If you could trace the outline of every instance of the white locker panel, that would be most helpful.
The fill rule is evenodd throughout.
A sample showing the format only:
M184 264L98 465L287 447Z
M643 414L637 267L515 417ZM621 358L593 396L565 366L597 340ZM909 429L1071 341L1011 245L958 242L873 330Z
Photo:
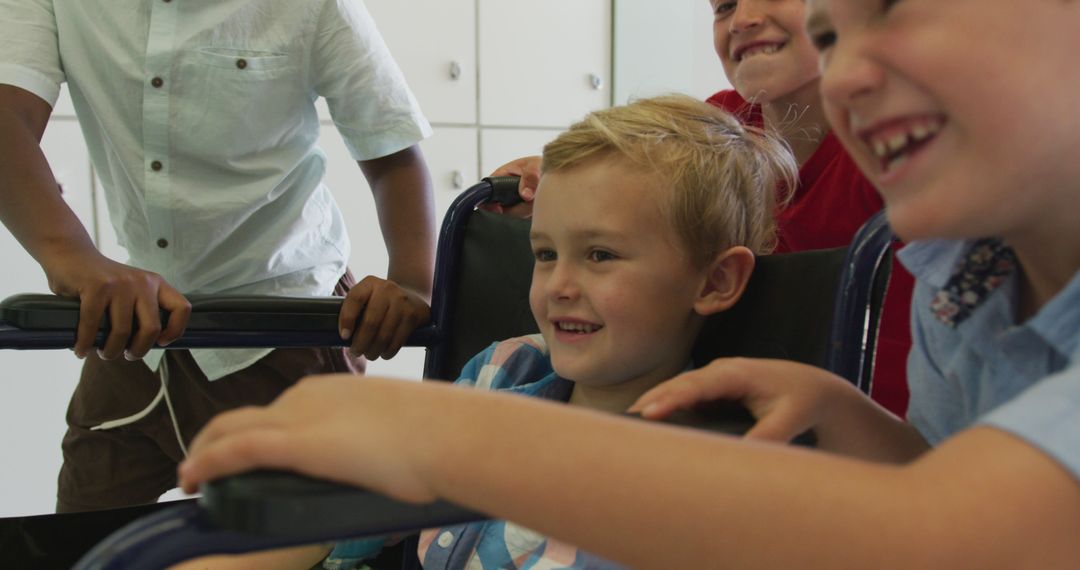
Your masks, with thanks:
M480 124L487 126L532 126L562 128L581 118L584 113L611 105L611 0L549 0L542 2L527 0L479 0Z
M367 0L366 5L374 18L395 59L404 72L407 82L417 98L426 117L433 123L472 124L476 122L477 111L476 88L476 0Z

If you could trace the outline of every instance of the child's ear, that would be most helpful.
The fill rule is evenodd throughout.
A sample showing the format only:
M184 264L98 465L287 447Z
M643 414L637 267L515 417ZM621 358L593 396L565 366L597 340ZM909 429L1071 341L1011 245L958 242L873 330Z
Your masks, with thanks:
M743 246L735 246L720 253L706 266L703 286L693 309L700 315L705 316L727 310L737 302L744 292L755 265L755 257L752 251Z

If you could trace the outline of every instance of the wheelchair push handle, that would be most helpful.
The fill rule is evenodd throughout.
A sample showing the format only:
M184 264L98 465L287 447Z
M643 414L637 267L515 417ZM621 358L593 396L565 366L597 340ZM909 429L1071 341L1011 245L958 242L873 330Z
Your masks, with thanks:
M504 207L510 207L524 202L519 193L519 185L520 177L516 176L497 176L484 178L483 180L491 184L492 192L488 202L496 203Z
M350 340L340 338L337 321L344 297L242 296L194 295L188 297L192 309L188 324L182 336L168 348L262 348L347 346ZM76 298L44 294L18 294L0 301L0 348L31 349L73 348L79 317L80 301ZM406 346L427 346L431 341L433 327L427 325L414 331L406 342ZM100 323L94 346L102 346L110 331L108 315ZM163 324L169 316L162 312Z

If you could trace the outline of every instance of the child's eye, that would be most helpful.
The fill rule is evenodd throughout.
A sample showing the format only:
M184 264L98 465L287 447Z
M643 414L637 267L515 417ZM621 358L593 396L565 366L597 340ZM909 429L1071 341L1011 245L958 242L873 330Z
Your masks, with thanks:
M737 1L718 1L713 3L714 16L718 19L724 18L733 12L737 4Z
M811 40L816 49L820 52L824 52L835 44L837 36L834 31L829 30L827 31L817 32L811 33Z
M611 261L618 258L612 253L604 250L595 249L588 252L587 258L591 261L596 262L600 262Z
M537 249L533 251L534 257L537 262L544 262L553 261L556 259L556 255L554 251L550 249Z

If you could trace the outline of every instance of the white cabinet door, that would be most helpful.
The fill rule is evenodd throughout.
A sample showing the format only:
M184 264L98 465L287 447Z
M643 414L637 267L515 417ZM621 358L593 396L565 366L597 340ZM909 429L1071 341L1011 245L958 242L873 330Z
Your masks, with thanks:
M464 127L438 127L432 137L424 141L421 145L432 176L436 221L440 226L447 210L453 201L461 192L476 183L486 173L478 172L477 147L478 149L477 129Z
M369 274L385 278L388 260L371 192L356 162L351 159L340 137L332 126L323 126L320 138L320 145L326 153L328 162L326 181L344 215L352 244L349 266L358 280ZM445 210L461 190L477 180L477 150L476 130L472 128L441 127L436 129L435 134L420 144L433 179L436 222L440 223ZM423 348L406 348L390 361L376 361L368 364L368 374L413 378L421 378L423 365Z
M611 63L611 0L479 0L480 123L485 126L517 125L562 128L579 119L588 112L611 105L610 77Z
M495 169L512 160L527 156L540 155L544 145L554 139L562 131L557 129L483 129L481 133L481 171L485 176L489 174Z
M369 274L385 276L388 260L370 189L357 163L353 161L339 135L332 125L323 125L321 129L319 144L327 156L327 171L325 180L344 215L352 244L350 267L357 277ZM420 143L420 145L432 177L436 223L440 223L444 213L455 197L478 180L477 139L476 129L467 127L438 127L433 136Z
M367 0L366 5L374 18L395 59L402 69L428 120L435 123L471 124L476 122L476 0Z
M65 430L64 418L67 404L78 378L81 362L69 351L28 351L0 350L0 368L4 371L0 389L0 415L8 429L0 430L0 447L6 454L5 467L0 477L0 517L52 512L55 506L56 478L61 461L59 442ZM57 117L47 126L42 142L42 147L53 169L66 201L92 233L91 180L89 159L78 124L72 119ZM0 231L0 256L4 261L4 277L0 281L0 298L23 292L48 292L47 281L41 268L6 230Z

